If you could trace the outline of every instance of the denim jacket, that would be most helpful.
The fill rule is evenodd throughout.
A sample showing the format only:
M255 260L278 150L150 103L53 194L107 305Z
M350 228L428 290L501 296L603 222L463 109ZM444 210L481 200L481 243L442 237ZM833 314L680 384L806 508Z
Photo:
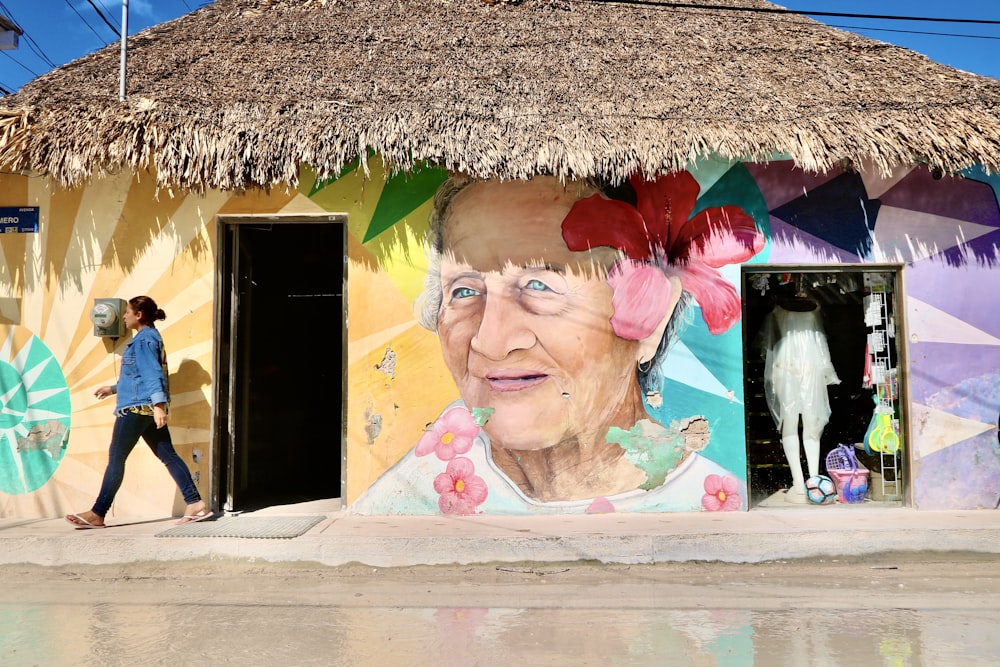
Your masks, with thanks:
M121 369L118 382L114 387L117 397L116 412L129 407L169 402L169 390L167 376L167 360L162 337L154 325L148 325L138 331L126 348L121 360Z

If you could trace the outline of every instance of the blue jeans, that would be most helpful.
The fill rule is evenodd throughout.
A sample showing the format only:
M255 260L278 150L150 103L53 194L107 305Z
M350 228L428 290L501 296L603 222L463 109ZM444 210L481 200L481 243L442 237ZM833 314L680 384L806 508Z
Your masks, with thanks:
M148 415L125 413L118 416L115 420L109 454L109 459L100 492L92 509L94 513L102 517L106 516L122 483L124 477L126 460L141 437L165 466L177 485L187 505L199 502L201 498L187 466L173 448L168 427L157 428L153 417Z

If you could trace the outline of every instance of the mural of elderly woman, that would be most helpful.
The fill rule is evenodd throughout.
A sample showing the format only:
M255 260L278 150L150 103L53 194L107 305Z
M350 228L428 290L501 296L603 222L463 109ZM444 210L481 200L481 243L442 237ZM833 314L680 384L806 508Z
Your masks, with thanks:
M416 447L361 495L351 510L361 513L497 513L718 510L746 507L745 483L718 464L698 454L710 437L707 421L697 416L667 426L652 420L644 404L661 386L657 370L693 295L712 333L726 331L740 316L740 297L716 268L749 259L764 246L752 219L735 206L717 207L690 217L700 188L690 173L681 172L650 181L637 177L613 190L583 180L565 184L548 175L520 181L477 180L459 175L448 179L437 192L428 245L430 264L422 306L422 324L438 333L445 361L461 394L424 433Z

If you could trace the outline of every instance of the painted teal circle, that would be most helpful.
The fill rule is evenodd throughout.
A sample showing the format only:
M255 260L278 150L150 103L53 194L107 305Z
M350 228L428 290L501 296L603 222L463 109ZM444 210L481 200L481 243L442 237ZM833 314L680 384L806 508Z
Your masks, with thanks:
M27 395L22 383L20 374L12 366L0 360L0 430L12 428L22 422L27 406Z
M37 490L49 482L64 457L69 439L71 407L70 392L62 370L51 352L37 336L31 335L25 345L14 353L14 358L0 359L0 492L15 495L29 493ZM5 331L0 327L0 349L9 349L13 346L2 344L13 337L18 327L11 327Z

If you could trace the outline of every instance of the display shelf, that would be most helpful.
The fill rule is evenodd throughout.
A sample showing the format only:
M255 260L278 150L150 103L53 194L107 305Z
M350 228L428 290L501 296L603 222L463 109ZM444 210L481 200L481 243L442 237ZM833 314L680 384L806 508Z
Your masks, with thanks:
M878 479L882 499L895 500L902 498L902 491L899 467L900 440L899 435L899 421L896 415L896 403L898 399L897 373L891 353L894 327L889 308L889 301L892 296L885 283L871 281L869 296L865 298L865 322L872 329L868 335L868 349L870 369L869 380L875 391L875 402L874 415L889 415L893 435L888 440L895 439L895 446L881 446L877 448L880 469Z

